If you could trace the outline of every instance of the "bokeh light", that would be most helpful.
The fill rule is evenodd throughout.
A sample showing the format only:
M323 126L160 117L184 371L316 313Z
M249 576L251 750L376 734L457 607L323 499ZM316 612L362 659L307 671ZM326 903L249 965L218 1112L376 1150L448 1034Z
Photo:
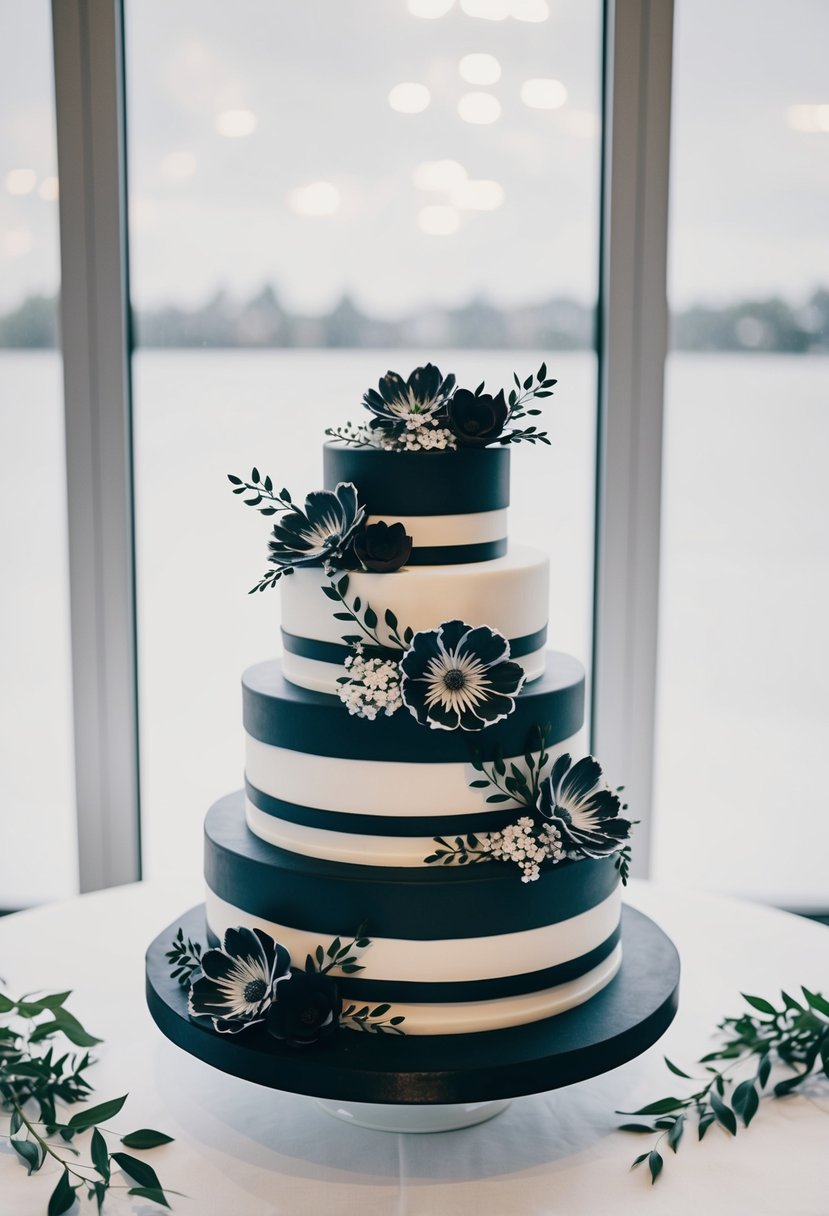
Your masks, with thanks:
M510 0L460 0L461 10L469 16L492 21L502 21L510 15Z
M424 84L413 82L402 82L391 89L388 95L388 102L392 109L400 113L412 114L421 112L427 108L432 98L429 91Z
M410 13L415 16L427 19L435 19L444 16L454 6L455 0L408 0L408 8Z
M470 84L481 85L490 85L498 81L501 76L501 64L495 56L485 53L472 53L464 56L459 63L459 72L463 80Z
M829 132L829 104L796 104L788 107L786 114L786 120L789 127L797 131L811 133Z
M501 115L501 105L498 99L491 94L482 92L471 92L463 95L458 102L458 112L463 121L472 124L484 125L494 123Z
M449 159L423 162L416 166L412 176L414 185L420 190L427 191L450 192L460 187L467 179L467 171L459 162Z
M4 180L6 190L10 195L23 196L29 194L35 187L37 176L34 170L27 168L14 168L7 173Z

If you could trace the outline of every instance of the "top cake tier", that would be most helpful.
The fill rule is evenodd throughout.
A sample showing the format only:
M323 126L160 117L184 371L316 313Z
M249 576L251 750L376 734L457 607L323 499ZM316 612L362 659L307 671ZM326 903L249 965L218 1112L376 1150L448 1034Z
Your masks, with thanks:
M414 542L410 565L442 565L488 561L505 555L507 548L507 509L510 498L510 454L507 446L427 452L390 452L370 447L351 447L335 441L324 445L324 488L333 491L339 482L354 482L371 521L402 522Z

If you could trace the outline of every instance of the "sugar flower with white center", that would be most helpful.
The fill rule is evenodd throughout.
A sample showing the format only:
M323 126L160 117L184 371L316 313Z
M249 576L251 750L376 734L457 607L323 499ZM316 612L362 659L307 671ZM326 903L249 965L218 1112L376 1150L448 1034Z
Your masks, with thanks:
M221 948L207 949L201 956L202 975L191 983L188 1006L191 1015L211 1018L217 1032L233 1034L264 1020L273 1000L277 985L290 976L290 955L286 948L261 931L240 926L226 930Z
M437 629L418 632L400 662L402 700L418 722L433 729L477 731L506 718L515 709L515 697L524 683L525 675L520 665L510 660L509 642L501 633L486 626L473 627L459 620L442 623Z
M443 377L436 365L428 364L414 370L405 381L397 372L389 371L380 379L377 390L369 388L363 397L363 404L374 415L370 425L375 428L397 432L410 427L414 429L422 427L424 423L435 423L444 418L446 413L446 405L455 387L455 375Z
M341 564L352 544L356 533L365 519L365 508L359 503L357 490L352 482L340 482L333 491L314 491L306 497L304 511L296 507L282 515L274 526L269 546L270 562L283 570L291 570L298 567Z
M593 756L587 756L573 764L568 754L564 754L556 760L549 776L541 788L538 808L541 815L560 837L561 847L569 858L602 858L617 852L631 835L632 822L619 813L623 809L619 795L606 784L600 764Z
M364 656L362 646L356 646L355 653L346 659L345 664L348 675L339 678L338 695L348 709L349 714L373 720L379 715L391 716L401 707L400 672L396 662L375 657L369 658Z

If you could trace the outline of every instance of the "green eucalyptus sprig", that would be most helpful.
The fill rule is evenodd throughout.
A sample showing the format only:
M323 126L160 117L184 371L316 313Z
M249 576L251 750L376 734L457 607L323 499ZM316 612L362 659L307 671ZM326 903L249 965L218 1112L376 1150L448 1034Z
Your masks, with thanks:
M687 1123L696 1120L699 1141L716 1122L729 1134L736 1137L740 1121L747 1129L758 1110L761 1096L783 1097L793 1092L809 1077L829 1078L829 999L802 986L803 1002L782 991L780 1009L763 997L741 994L753 1012L724 1018L717 1028L724 1041L720 1047L699 1059L708 1076L697 1080L704 1082L698 1090L683 1099L671 1096L656 1100L633 1112L621 1111L617 1114L654 1117L652 1123L626 1123L619 1129L635 1133L658 1135L653 1147L633 1160L631 1169L647 1161L653 1184L661 1173L665 1162L658 1145L665 1139L676 1154ZM778 1081L769 1093L764 1093L775 1062L787 1066L794 1073ZM696 1079L665 1057L666 1066L674 1075L686 1080ZM740 1080L727 1074L741 1066L741 1073L751 1072ZM726 1061L724 1067L714 1067L715 1061Z
M79 1196L85 1194L101 1210L108 1190L126 1190L127 1194L170 1208L167 1196L179 1193L163 1188L154 1169L145 1161L122 1151L111 1151L106 1136L118 1136L123 1146L143 1151L170 1142L173 1138L149 1128L121 1135L104 1126L121 1111L128 1095L81 1109L67 1119L57 1111L57 1104L70 1105L87 1101L92 1088L85 1074L93 1061L87 1050L79 1055L63 1048L62 1038L74 1046L90 1047L99 1043L65 1007L70 991L36 996L31 993L16 1001L0 992L0 1108L9 1114L8 1131L1 1133L31 1174L38 1171L51 1158L63 1169L48 1202L48 1216L61 1216L71 1208ZM83 1162L73 1142L76 1136L92 1129L88 1162ZM127 1179L122 1183L112 1181L113 1168Z
M384 614L384 622L388 635L387 641L382 641L378 633L379 621L377 613L368 602L356 595L351 603L346 599L350 582L348 573L331 581L329 585L321 587L323 594L330 600L341 605L340 610L333 613L334 618L341 621L353 623L361 630L360 634L342 635L342 640L352 646L362 643L367 639L372 644L384 650L393 649L404 651L408 649L414 636L414 632L409 626L402 629L396 615L388 608Z
M202 948L201 943L184 938L183 931L180 926L171 947L165 956L170 964L172 978L176 978L181 986L186 987L190 984L193 975L201 969L201 958Z

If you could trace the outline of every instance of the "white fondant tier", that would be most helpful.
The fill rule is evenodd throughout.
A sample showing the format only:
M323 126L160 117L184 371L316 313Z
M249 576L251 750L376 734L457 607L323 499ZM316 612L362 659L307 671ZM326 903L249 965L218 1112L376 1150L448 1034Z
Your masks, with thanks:
M424 940L374 938L360 957L362 980L422 983L458 983L524 975L578 959L601 946L617 930L622 906L619 887L604 902L566 921L536 929L479 938ZM389 1016L404 1015L406 1034L449 1034L493 1030L548 1018L588 999L611 981L621 961L621 949L619 945L600 963L576 979L535 992L489 1000L393 1003ZM220 899L207 887L206 908L208 927L220 940L227 928L238 925L257 927L285 945L294 960L301 961L321 943L320 934L286 926L253 915ZM338 934L345 942L350 936L345 932Z
M480 776L468 763L432 763L353 760L294 751L264 743L246 734L246 776L251 785L268 796L298 805L336 812L399 817L472 814L485 809L488 790L472 789L469 783ZM548 748L551 761L564 752L577 756L584 754L584 731ZM523 767L523 757L506 758L507 765L512 760Z
M459 618L472 625L488 624L512 641L540 635L547 628L549 560L546 554L532 548L511 545L505 557L464 564L407 567L390 575L359 571L349 574L348 602L353 603L356 596L375 610L379 619L378 632L382 645L391 644L383 617L388 608L396 615L401 633L407 626L416 632L435 628L443 622ZM300 569L280 582L282 602L282 627L286 634L314 642L342 645L342 635L360 632L353 624L334 619L337 606L323 594L322 587L330 582L321 569ZM343 665L324 658L290 653L286 647L283 663L284 674L293 684L316 691L336 693ZM516 655L532 680L544 671L544 636L527 655Z

